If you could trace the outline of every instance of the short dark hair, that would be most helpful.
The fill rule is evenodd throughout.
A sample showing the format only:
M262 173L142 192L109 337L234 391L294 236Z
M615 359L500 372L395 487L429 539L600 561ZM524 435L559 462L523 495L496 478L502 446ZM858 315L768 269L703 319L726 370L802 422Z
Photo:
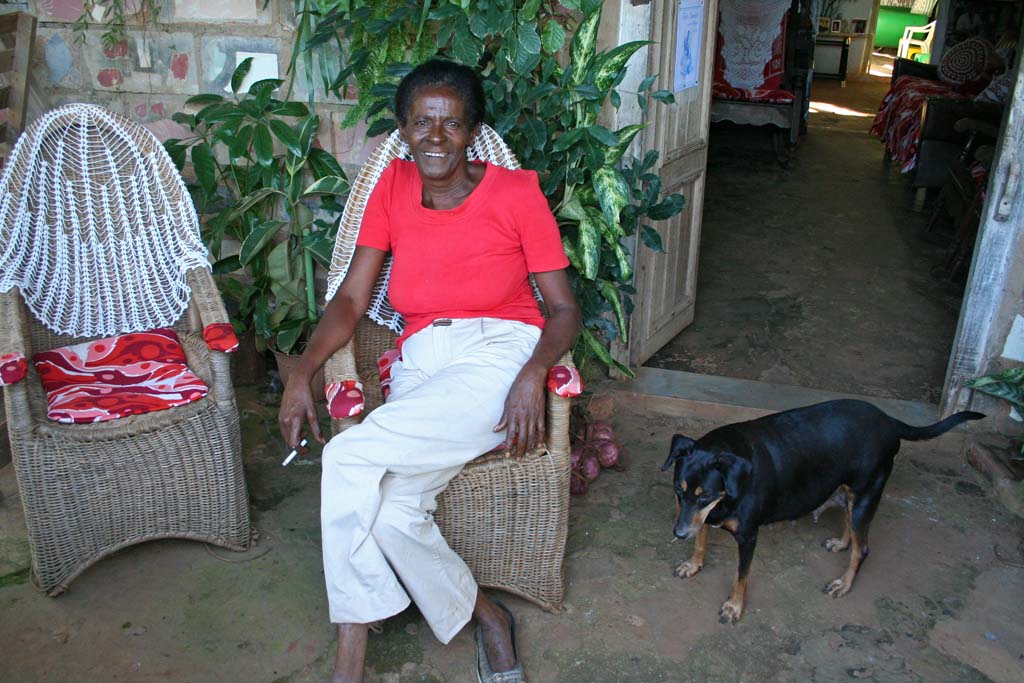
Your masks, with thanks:
M485 102L481 80L475 71L469 67L442 59L432 59L412 69L400 82L395 97L395 115L401 126L406 124L410 107L416 90L422 87L445 86L454 89L463 102L468 125L472 128L481 123L485 108Z

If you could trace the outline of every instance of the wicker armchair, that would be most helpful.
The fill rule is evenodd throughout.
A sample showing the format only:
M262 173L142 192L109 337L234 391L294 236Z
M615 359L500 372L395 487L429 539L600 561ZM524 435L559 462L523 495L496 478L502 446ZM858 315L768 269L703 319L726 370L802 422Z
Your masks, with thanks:
M548 393L546 448L540 448L517 461L499 452L490 452L470 462L439 497L435 518L446 540L468 565L479 585L514 593L554 613L560 610L564 593L563 563L568 526L570 456L568 431L570 400ZM386 299L389 260L376 287L367 317L360 321L353 339L326 362L324 375L327 383L357 380L363 383L367 413L381 404L382 399L376 359L386 350L393 349L402 321ZM351 259L366 203L383 170L397 157L412 159L396 131L374 151L355 179L341 219L328 282L328 300L337 291ZM470 157L514 169L520 165L495 131L484 125L470 150ZM355 423L357 418L332 419L332 433L336 434ZM568 355L560 363L572 365Z
M30 362L24 379L3 387L14 464L28 530L34 584L54 597L64 591L72 580L96 561L129 545L160 538L188 538L235 549L247 548L250 536L248 502L241 461L239 423L226 353L211 350L204 340L204 326L229 321L211 276L194 209L181 179L159 141L145 129L109 111L89 105L69 105L47 113L22 135L0 180L0 292L0 337L0 353L16 353L30 360L35 353L101 337L171 326L180 338L190 370L208 386L208 395L187 405L90 424L64 424L47 419L47 399L38 375Z

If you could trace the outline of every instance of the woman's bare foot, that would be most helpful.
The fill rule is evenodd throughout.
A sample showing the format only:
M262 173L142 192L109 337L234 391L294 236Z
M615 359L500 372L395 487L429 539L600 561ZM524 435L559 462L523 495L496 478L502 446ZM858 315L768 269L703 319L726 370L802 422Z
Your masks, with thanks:
M331 683L363 683L365 679L365 662L368 633L368 624L338 624L338 646L335 667Z
M478 590L476 603L474 609L474 617L480 626L482 631L487 658L492 670L496 672L503 672L513 669L516 664L516 657L513 648L511 633L511 622L507 613L487 598L482 590Z

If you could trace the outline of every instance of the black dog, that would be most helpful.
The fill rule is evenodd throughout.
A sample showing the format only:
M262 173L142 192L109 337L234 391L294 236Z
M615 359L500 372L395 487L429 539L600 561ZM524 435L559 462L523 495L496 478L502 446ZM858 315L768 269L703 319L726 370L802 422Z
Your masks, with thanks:
M981 413L962 411L928 427L910 427L868 403L854 400L836 400L778 413L750 421L728 425L715 429L696 441L675 434L663 471L674 465L674 487L678 502L674 536L685 539L696 534L693 558L678 565L674 575L692 578L703 566L709 525L727 529L738 542L739 564L732 591L720 612L721 623L738 621L742 615L748 575L760 525L797 518L817 509L838 489L846 492L846 524L843 537L826 540L825 547L833 553L852 547L847 572L824 588L832 598L847 594L868 551L868 530L902 441L933 439L963 422L986 417Z

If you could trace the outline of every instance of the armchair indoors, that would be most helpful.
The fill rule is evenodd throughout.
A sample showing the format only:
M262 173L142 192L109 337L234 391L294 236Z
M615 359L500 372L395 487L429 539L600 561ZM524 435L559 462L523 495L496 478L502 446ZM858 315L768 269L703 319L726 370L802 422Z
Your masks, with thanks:
M186 538L242 550L249 544L249 511L240 453L239 421L225 352L238 345L210 273L207 252L200 239L197 216L183 182L160 142L144 128L98 106L75 104L52 110L32 124L19 140L0 179L0 367L14 464L27 525L34 583L52 596L60 593L91 564L126 546L157 538Z
M773 144L778 160L786 166L802 131L808 104L807 87L813 51L809 5L805 0L722 0L719 7L718 32L710 121L773 127Z
M439 497L435 518L448 544L467 564L478 584L511 592L554 612L560 608L564 592L563 564L568 526L570 458L568 428L570 400L548 391L546 445L516 461L495 450L468 463ZM337 409L346 394L358 396L360 388L364 391L366 412L378 406L384 398L389 375L390 360L402 321L386 299L390 259L374 289L367 317L360 322L353 339L326 362L325 371L332 421L332 432L336 434L355 423L363 407L362 396ZM379 177L394 158L412 158L396 131L374 151L355 179L341 219L328 280L327 299L333 297L345 275L353 253L366 203ZM493 130L484 124L471 149L471 157L509 168L520 168L517 159ZM561 362L571 368L568 355Z

